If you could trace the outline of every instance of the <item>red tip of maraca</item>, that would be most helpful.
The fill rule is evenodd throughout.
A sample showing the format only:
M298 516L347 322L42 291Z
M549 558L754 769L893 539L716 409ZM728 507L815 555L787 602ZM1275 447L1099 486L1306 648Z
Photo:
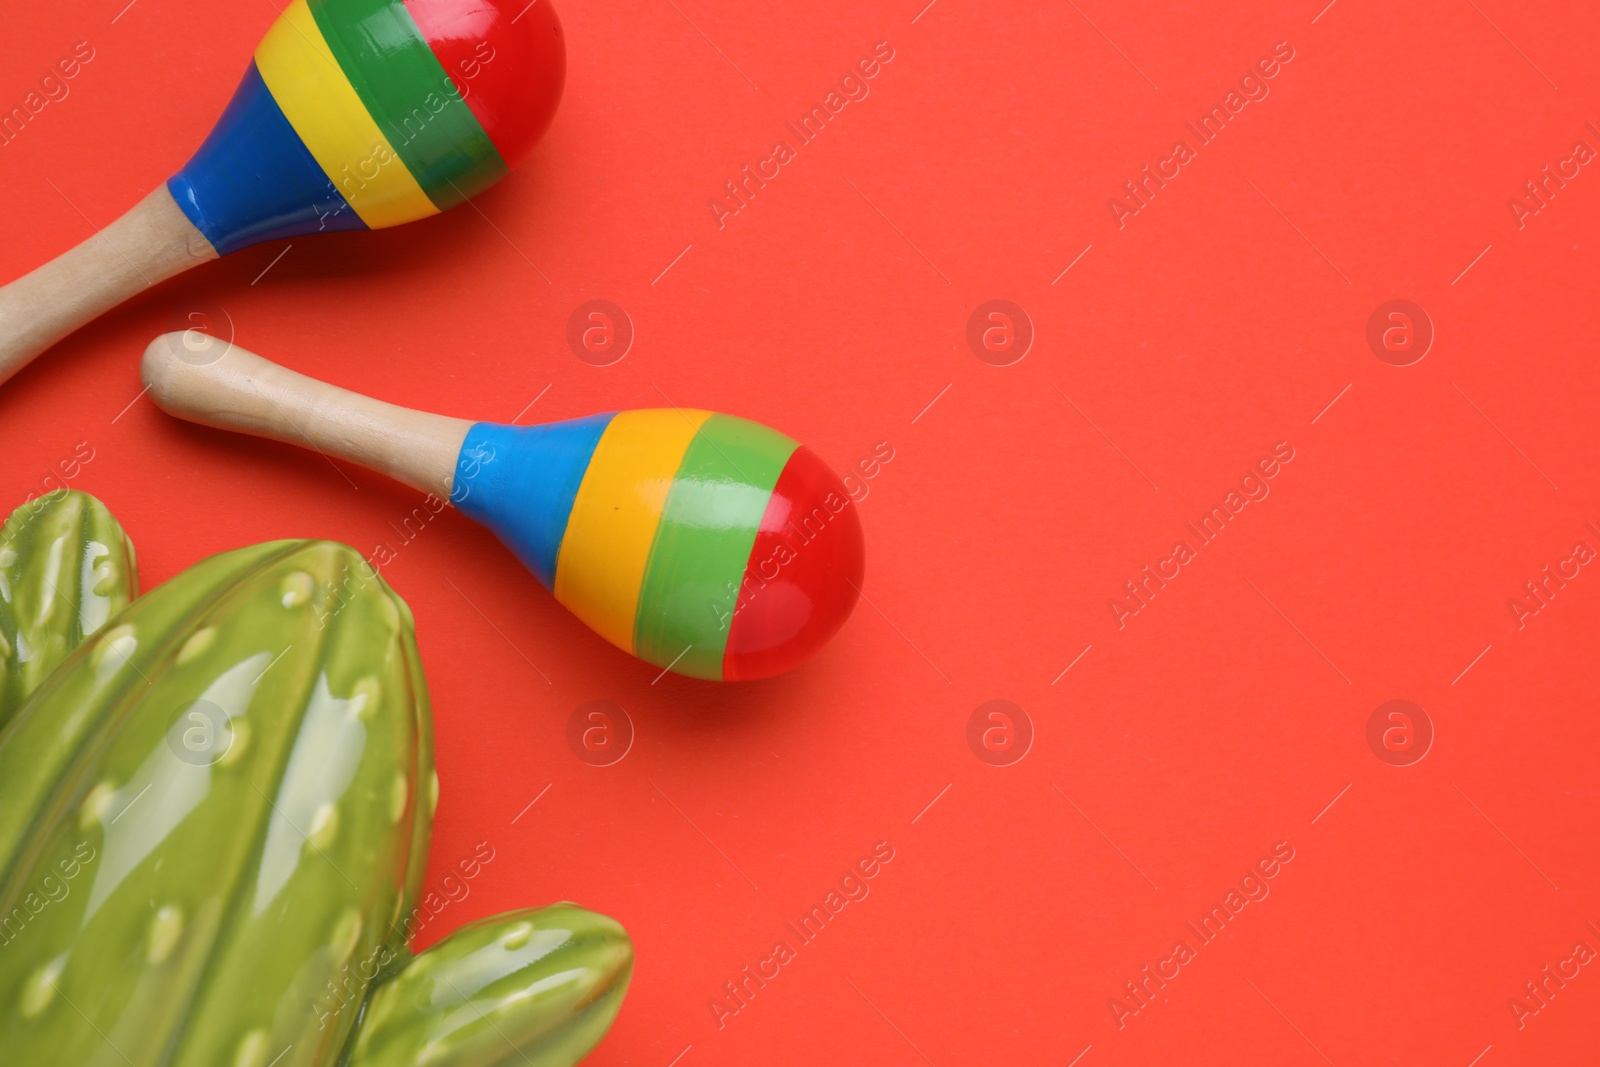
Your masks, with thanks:
M549 0L411 0L403 0L407 10L509 168L517 167L544 133L553 119L563 88L566 59L563 31Z
M762 679L788 671L812 655L838 631L853 609L864 574L864 539L857 509L838 477L808 448L801 446L793 453L776 483L748 562L740 602L731 624L723 666L724 681Z

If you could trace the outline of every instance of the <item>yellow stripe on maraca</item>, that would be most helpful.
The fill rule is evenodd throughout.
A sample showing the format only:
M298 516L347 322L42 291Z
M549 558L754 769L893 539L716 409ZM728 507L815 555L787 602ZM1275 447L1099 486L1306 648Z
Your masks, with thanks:
M313 157L368 228L375 229L401 224L434 214L439 211L406 167L361 100L328 45L305 0L294 0L264 37L256 52L256 63L268 90Z
M599 440L573 503L558 558L554 588L555 597L601 636L630 653L634 651L635 618L645 571L664 505L691 441L711 413L699 410L651 409L621 412L613 418Z

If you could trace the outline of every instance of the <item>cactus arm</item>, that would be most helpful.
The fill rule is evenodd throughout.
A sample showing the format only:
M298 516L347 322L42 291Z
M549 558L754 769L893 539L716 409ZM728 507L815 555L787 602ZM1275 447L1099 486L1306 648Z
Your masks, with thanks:
M83 492L61 489L22 505L0 528L0 729L13 718L23 702L60 663L138 594L135 550L117 521L99 500Z
M616 921L565 903L544 908L510 912L465 926L375 982L339 1067L571 1067L591 1051L614 1021L632 974L632 944Z

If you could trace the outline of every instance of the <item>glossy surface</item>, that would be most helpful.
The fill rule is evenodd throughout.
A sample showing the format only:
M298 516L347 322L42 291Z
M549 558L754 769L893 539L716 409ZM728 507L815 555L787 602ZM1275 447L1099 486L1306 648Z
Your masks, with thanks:
M264 83L254 60L225 111L190 164L168 181L168 189L186 215L223 256L264 241L308 233L363 230L368 227L342 196L286 118Z
M408 912L423 875L436 783L432 770L431 723L408 610L349 548L324 542L277 542L212 557L135 602L38 691L0 742L0 912L6 918L0 948L0 1032L15 1063L241 1065L300 1067L330 1064L357 1015L358 1000L320 1013L312 1008L383 952L400 948L399 917Z
M854 607L864 576L864 545L859 513L836 476L814 452L801 445L790 458L776 484L753 547L729 633L723 675L729 681L768 677L810 656L838 631Z
M638 654L637 624L657 531L687 450L710 413L655 409L620 413L614 417L599 441L573 503L558 560L554 590L557 599L610 642ZM667 576L657 570L657 581Z
M96 497L61 488L18 507L0 530L0 731L12 719L30 693L87 638L97 632L138 593L135 550L117 521Z
M483 0L436 0L409 4L396 0L293 0L266 34L234 99L201 149L168 185L188 217L223 255L268 239L335 229L380 228L418 219L453 206L489 187L525 156L554 115L564 76L564 49L559 24L546 1L519 13Z
M387 126L363 99L352 77L330 44L321 22L314 16L306 0L293 0L259 44L254 59L270 92L309 151L367 227L377 229L429 216L438 210L416 176L399 157ZM414 89L418 108L426 107L420 87Z
M634 950L624 930L611 919L565 904L504 914L460 928L384 980L371 998L354 1041L348 1067L412 1067L420 1063L446 1064L450 1067L494 1067L515 1064L527 1067L569 1067L579 1061L608 1030L626 992L632 972Z
M566 55L563 30L551 2L542 0L405 0L405 5L417 27L510 168L518 166L549 127L561 98L565 79Z
M745 581L754 543L782 471L798 447L795 441L757 423L716 414L702 423L678 466L651 545L648 565L640 591L634 629L636 655L661 664L676 662L675 670L703 677L726 677L724 664L731 615L736 613L739 589Z
M308 0L309 9L337 64L400 161L434 206L443 211L486 188L508 173L507 165L461 94L461 90L436 57L404 4L394 0Z
M816 456L786 436L749 420L692 409L646 409L528 428L476 424L463 443L452 498L460 509L491 528L574 614L620 648L673 672L713 680L753 679L782 673L808 658L843 624L854 604L863 573L864 549L859 517L841 482Z
M0 741L0 1024L9 1062L88 1067L114 1062L169 1067L397 1067L425 1063L443 1067L573 1067L609 1029L632 977L632 943L616 922L570 905L515 912L467 926L415 957L404 944L416 917L438 787L433 765L431 716L409 609L351 548L328 542L290 541L255 546L207 559L131 605L45 682ZM44 536L93 501L80 495L30 518L27 528ZM31 556L30 581L54 572Z

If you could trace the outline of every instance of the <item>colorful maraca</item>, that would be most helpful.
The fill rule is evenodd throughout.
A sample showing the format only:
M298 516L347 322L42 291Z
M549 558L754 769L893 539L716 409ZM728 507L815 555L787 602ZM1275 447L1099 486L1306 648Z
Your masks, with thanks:
M83 244L0 290L0 382L89 320L138 293L191 267L263 241L326 231L383 228L433 215L483 191L521 161L551 122L564 81L565 53L560 26L548 0L293 0L264 37L243 80L210 136L185 167L120 219Z
M613 644L657 666L700 679L745 680L781 674L810 656L840 628L854 606L863 572L863 538L857 510L839 479L812 451L766 426L727 415L687 409L632 410L528 427L478 423L401 408L312 380L206 334L168 334L148 346L142 377L160 408L191 421L302 445L382 471L402 482L446 500L493 531L564 605Z

